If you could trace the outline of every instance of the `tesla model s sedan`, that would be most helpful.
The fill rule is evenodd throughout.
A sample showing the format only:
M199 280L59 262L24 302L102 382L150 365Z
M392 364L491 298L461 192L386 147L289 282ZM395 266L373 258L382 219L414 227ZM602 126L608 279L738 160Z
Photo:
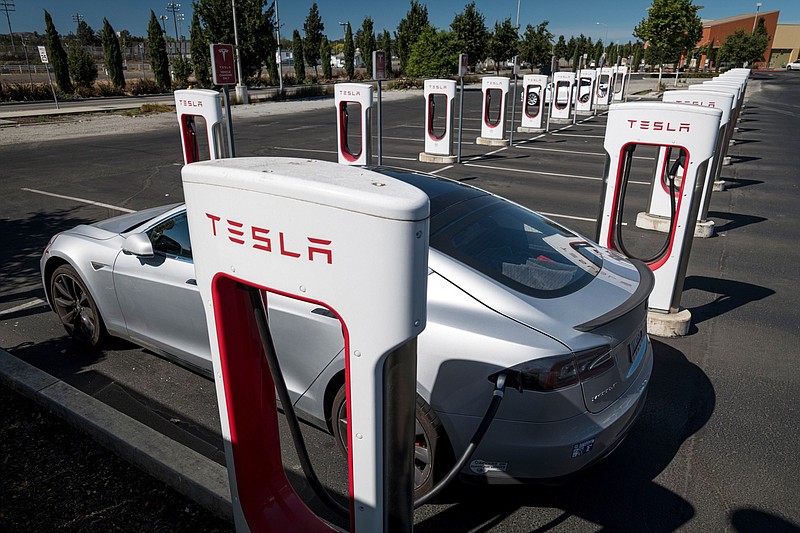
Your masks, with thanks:
M646 333L647 300L654 276L643 263L631 261L526 208L475 187L441 177L386 167L371 168L422 189L431 200L427 327L418 340L418 384L415 469L417 496L429 490L435 479L466 447L492 396L492 377L505 371L509 390L486 436L460 474L481 481L502 483L558 478L575 473L608 454L621 442L642 409L653 364L652 349ZM184 205L176 204L129 214L64 231L52 237L41 258L41 273L48 300L73 340L97 347L109 335L125 338L212 376L204 307L194 279L191 244ZM343 447L346 431L343 344L340 322L325 308L272 294L268 299L270 326L292 401L303 419L333 434Z

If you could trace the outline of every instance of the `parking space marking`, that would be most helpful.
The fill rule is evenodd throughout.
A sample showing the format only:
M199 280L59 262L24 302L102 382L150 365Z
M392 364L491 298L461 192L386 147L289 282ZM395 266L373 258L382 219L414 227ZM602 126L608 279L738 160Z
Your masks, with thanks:
M47 302L41 298L36 298L30 301L11 308L0 311L0 316L10 314L21 311L41 306L46 306Z
M586 176L548 172L532 170L509 168L466 162L463 166L469 166L488 169L529 174L534 174L553 177L561 177L578 179L596 181L602 181L603 178L597 177ZM645 182L630 180L629 184L645 185L649 186L650 182Z
M307 149L292 147L285 147L273 146L272 149L277 150L288 151L305 152L325 154L337 154L337 152L332 150ZM390 159L406 161L417 161L417 158L413 158L393 156L383 155L382 157L386 159Z
M558 136L573 137L594 138L598 138L603 139L606 137L603 135L577 134L569 133L561 133L555 132L551 135Z
M27 188L22 188L21 190L28 192L74 201L86 204L115 210L127 213L134 213L136 210L121 207L80 198L57 194L39 190Z
M428 172L431 174L434 174L448 170L451 168L453 168L454 165L448 165L448 166L432 171Z
M596 222L596 218L591 218L583 217L568 215L552 213L545 212L541 211L536 211L540 214L551 218L562 218L566 219L582 221L591 222Z

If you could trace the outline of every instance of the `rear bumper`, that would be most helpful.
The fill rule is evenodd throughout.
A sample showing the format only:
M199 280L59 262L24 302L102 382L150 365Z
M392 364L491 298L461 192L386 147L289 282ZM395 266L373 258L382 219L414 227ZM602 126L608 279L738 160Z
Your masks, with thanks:
M613 451L622 441L637 420L644 406L653 363L651 347L644 362L645 366L623 395L608 408L597 414L585 412L578 416L556 422L544 423L534 423L495 419L478 448L460 474L463 480L470 482L498 484L507 484L531 482L557 483L601 460ZM476 428L480 421L475 417L446 415L453 427ZM515 390L505 394L518 394ZM460 454L461 450L456 450L456 457Z

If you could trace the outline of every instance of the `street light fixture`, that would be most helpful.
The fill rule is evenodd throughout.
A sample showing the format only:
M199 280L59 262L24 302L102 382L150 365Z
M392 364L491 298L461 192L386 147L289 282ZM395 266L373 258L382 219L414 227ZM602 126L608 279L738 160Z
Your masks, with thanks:
M162 33L165 34L166 34L165 23L166 19L167 21L169 17L165 15L159 15L159 17L157 17L161 20L162 26Z
M175 32L175 35L176 47L178 43L178 31L177 24L178 14L181 9L181 5L182 4L178 3L168 2L165 9L173 14L173 20Z
M600 25L605 26L605 37L603 42L604 46L607 46L608 45L607 41L608 31L608 25L604 23L600 22L596 22L596 25Z
M756 28L759 10L762 5L762 2L757 2L756 5L756 14L754 18L754 22L752 32L750 33L754 33Z

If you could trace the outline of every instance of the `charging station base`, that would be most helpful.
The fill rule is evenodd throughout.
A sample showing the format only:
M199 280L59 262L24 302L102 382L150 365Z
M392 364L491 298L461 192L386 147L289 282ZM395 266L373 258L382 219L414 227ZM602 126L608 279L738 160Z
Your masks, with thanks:
M535 128L519 126L517 129L518 134L519 133L541 133L545 132L545 128Z
M442 164L451 164L456 162L457 158L456 156L430 154L426 152L419 152L419 162Z
M574 120L570 117L571 118L552 118L550 119L550 123L555 124L572 124Z
M671 218L659 216L643 212L637 213L636 224L638 228L655 231L662 233L668 233L671 225ZM697 221L694 232L694 237L701 238L709 238L714 236L715 232L714 228L715 224L713 220Z
M731 158L730 156L726 156L723 158L722 165L725 166L730 166L732 163Z
M648 311L647 318L647 331L649 335L665 338L683 337L687 335L691 322L691 314L689 310L685 309L679 311L674 313L664 313L653 311Z
M508 146L510 140L506 139L496 139L481 137L477 137L475 142L479 145L492 146L498 146L503 147Z
M715 180L713 184L713 188L712 191L715 192L724 191L727 189L727 185L725 181L723 180Z

